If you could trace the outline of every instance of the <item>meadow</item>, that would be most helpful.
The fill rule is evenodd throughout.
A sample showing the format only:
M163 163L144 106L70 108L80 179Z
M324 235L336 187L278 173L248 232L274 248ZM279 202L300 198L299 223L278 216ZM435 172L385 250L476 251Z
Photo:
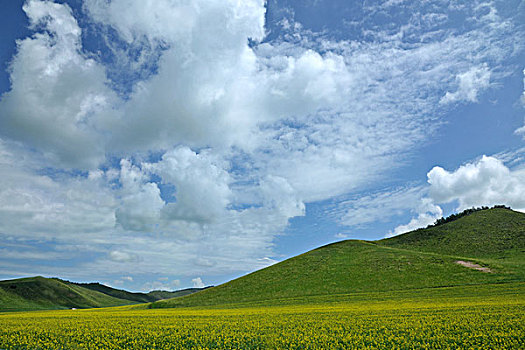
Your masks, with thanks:
M148 309L148 304L102 309L45 311L0 314L0 349L258 349L476 349L523 349L525 345L525 283L508 283L506 284L480 285L387 292L324 296L275 301L265 305L248 306L241 304L234 304L203 308L187 307L168 309Z

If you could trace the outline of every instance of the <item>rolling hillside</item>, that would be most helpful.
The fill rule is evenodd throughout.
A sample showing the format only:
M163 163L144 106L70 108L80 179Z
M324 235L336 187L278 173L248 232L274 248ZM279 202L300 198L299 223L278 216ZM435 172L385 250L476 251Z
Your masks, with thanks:
M191 294L202 289L192 288L173 292L165 291L154 291L147 293L134 293L109 287L98 283L75 283L54 278L38 277L0 281L0 311L15 311L72 308L83 308L104 307L144 303Z
M431 252L459 256L506 260L514 256L522 257L525 250L525 214L507 209L494 208L492 209L479 211L449 223L424 229L417 230L377 242L385 246L415 250L425 252Z
M348 240L327 245L224 284L189 296L155 302L150 306L154 308L249 303L253 302L284 303L289 299L329 295L370 292L382 292L435 287L514 282L525 281L525 214L506 209L490 209L476 212L452 222L404 234L393 238L375 241ZM459 265L458 259L490 268L491 272L485 272Z
M59 279L51 278L39 277L24 278L12 280L0 281L0 311L23 310L48 309L101 307L129 304L133 302L117 298L95 291L87 289L81 287Z
M99 283L77 283L69 282L69 283L88 289L100 292L113 297L130 301L141 303L153 302L159 300L173 298L188 295L207 288L190 288L174 291L155 290L147 293L133 292L112 288Z

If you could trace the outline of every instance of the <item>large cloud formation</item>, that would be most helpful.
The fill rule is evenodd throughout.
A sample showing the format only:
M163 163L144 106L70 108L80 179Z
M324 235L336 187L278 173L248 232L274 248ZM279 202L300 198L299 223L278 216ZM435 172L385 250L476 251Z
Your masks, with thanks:
M491 0L463 6L429 6L424 16L408 16L404 22L392 27L362 23L363 31L355 38L340 40L310 32L290 18L279 37L268 40L264 0L230 1L176 1L85 0L82 10L90 29L97 32L112 60L83 47L84 32L69 6L48 1L28 0L23 7L34 35L17 42L17 52L10 65L11 88L0 99L0 218L0 237L25 250L35 238L56 246L49 254L82 250L93 258L81 262L86 270L107 271L119 276L130 274L127 262L133 260L138 274L159 273L191 276L248 270L269 264L274 237L284 231L290 218L305 215L305 203L334 198L381 179L440 125L440 110L455 102L473 103L503 75L503 63L519 51L520 36L512 21L499 16ZM451 189L460 186L462 176L432 170L432 188ZM444 31L451 10L469 17L468 25L453 31ZM479 176L507 176L498 166L484 160ZM32 267L21 261L10 261L2 271L29 271ZM369 17L388 15L386 5L363 7ZM465 187L459 203L469 205L478 199ZM64 268L59 271L72 278L79 277L77 270ZM438 212L427 203L421 204L433 215ZM358 214L348 213L342 220L347 221ZM454 200L452 194L435 200Z

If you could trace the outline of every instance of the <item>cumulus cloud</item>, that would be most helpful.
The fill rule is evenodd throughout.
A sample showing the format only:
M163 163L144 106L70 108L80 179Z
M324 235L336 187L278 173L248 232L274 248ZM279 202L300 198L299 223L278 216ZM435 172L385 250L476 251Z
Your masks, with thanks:
M454 92L447 92L440 102L444 104L449 103L465 101L466 102L477 102L478 93L484 90L490 86L490 81L491 73L487 65L482 65L484 66L473 67L469 70L463 73L457 75L456 79L457 85L457 90Z
M199 277L192 279L193 287L196 288L203 288L205 286L203 282L200 277Z
M451 172L439 167L434 167L427 175L430 186L429 195L435 203L448 203L454 201L458 202L457 210L461 210L475 206L490 206L498 204L507 204L516 210L525 211L525 173L524 169L512 170L506 167L501 160L489 156L483 156L478 161L466 164Z
M288 182L287 180L281 177L268 175L265 179L261 180L259 187L259 193L261 194L264 206L268 208L274 209L282 213L286 217L303 216L305 212L305 204L298 198L296 193L293 188Z
M163 209L163 217L168 220L184 220L196 222L209 222L223 214L231 199L232 194L229 185L232 180L223 163L206 149L197 154L187 147L178 147L162 155L161 161L144 165L148 171L161 177L163 183L175 186L175 202L167 204Z
M151 230L153 225L158 224L160 217L160 211L164 206L164 202L160 196L160 191L156 183L147 182L147 178L140 169L132 165L130 160L121 159L120 181L122 188L120 192L121 200L121 204L115 213L117 221L125 229L138 231Z
M255 54L248 46L248 39L258 41L264 37L264 1L225 2L221 1L196 1L179 3L163 0L152 3L118 0L110 2L93 0L85 2L85 6L94 21L115 29L125 41L143 51L161 45L166 47L158 62L158 73L146 81L139 82L134 88L130 99L122 108L122 113L111 121L111 129L118 131L112 141L112 147L129 150L171 147L175 143L183 143L193 147L201 147L250 142L249 133L256 120L244 110L254 86L253 76L257 70Z
M2 136L17 140L38 149L56 164L79 168L94 168L103 160L105 152L102 140L95 131L95 116L102 112L112 100L114 93L107 87L104 67L82 52L81 43L81 30L67 5L31 0L22 7L29 19L32 28L39 31L31 37L17 42L17 52L10 66L11 90L3 95L0 104L0 132Z

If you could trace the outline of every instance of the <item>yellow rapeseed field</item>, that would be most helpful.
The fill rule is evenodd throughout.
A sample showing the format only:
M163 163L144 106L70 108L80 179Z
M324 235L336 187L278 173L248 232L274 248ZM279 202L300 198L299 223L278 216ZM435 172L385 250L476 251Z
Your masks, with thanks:
M322 303L305 305L203 309L135 309L131 307L104 309L48 311L17 313L5 313L0 315L0 349L268 349L489 349L525 349L525 298L521 296L505 296L471 300L464 298L459 300L391 301Z

